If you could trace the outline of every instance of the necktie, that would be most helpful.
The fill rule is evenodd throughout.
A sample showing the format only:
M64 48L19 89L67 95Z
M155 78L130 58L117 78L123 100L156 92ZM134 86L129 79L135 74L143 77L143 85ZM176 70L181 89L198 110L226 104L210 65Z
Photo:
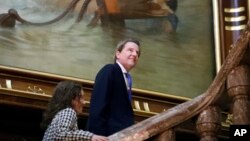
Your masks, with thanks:
M129 73L125 73L127 80L129 88L128 91L128 95L130 102L132 98L132 78L130 74Z

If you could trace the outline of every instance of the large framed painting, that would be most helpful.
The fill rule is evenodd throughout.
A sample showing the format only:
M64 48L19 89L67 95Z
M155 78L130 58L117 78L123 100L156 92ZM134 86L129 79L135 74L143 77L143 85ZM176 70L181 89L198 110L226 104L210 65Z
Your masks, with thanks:
M64 18L50 25L40 26L25 25L17 21L13 28L4 28L0 27L0 65L13 67L79 78L94 81L95 76L101 67L108 63L113 63L114 50L119 40L126 38L135 38L141 41L142 53L138 64L135 69L131 72L133 76L133 87L139 89L174 95L182 97L192 98L204 92L210 85L216 73L216 59L215 54L213 8L212 0L112 0L113 3L104 0L101 2L106 2L106 12L119 12L126 16L111 23L109 27L103 26L101 20L96 21L94 26L88 27L89 23L94 19L96 8L94 0L92 0L87 11L80 22L75 23L79 13L79 5L74 11L69 12ZM52 1L42 0L0 0L0 13L7 13L10 8L15 9L21 17L29 21L36 22L42 22L49 21L62 13L72 0L56 0ZM146 1L150 1L151 6L145 5Z

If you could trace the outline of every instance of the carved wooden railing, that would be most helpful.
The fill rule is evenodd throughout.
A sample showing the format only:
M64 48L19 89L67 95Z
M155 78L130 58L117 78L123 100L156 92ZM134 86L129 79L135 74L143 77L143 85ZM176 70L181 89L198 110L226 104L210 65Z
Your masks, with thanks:
M138 141L145 140L155 135L159 135L159 138L155 140L165 140L169 141L174 140L174 133L173 129L178 125L195 116L198 115L197 126L198 131L201 136L201 140L216 140L216 134L220 127L221 118L219 109L216 105L217 100L220 98L225 87L225 83L227 82L228 90L229 95L233 97L233 124L250 124L249 109L249 96L250 88L249 77L250 73L249 66L249 49L250 27L250 23L248 23L246 29L242 32L240 37L237 41L232 47L227 57L220 70L216 76L214 80L206 92L195 98L191 100L178 105L163 112L140 122L134 125L112 135L108 137L112 141Z

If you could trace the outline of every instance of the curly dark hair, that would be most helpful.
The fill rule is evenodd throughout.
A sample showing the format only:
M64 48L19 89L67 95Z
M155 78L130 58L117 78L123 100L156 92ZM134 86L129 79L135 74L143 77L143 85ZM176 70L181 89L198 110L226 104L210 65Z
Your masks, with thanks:
M80 98L81 96L81 92L83 89L81 84L76 82L70 81L62 81L58 83L54 90L53 96L52 97L48 104L48 108L46 110L43 114L43 119L41 123L41 128L45 130L51 122L54 117L60 110L70 107L72 107L72 100L76 98Z

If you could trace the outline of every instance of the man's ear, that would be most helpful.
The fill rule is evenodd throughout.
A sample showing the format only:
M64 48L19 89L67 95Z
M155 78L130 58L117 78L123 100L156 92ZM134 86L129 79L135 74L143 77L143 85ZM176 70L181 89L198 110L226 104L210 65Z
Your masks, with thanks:
M120 52L118 51L116 51L115 56L116 54L115 58L119 58Z

